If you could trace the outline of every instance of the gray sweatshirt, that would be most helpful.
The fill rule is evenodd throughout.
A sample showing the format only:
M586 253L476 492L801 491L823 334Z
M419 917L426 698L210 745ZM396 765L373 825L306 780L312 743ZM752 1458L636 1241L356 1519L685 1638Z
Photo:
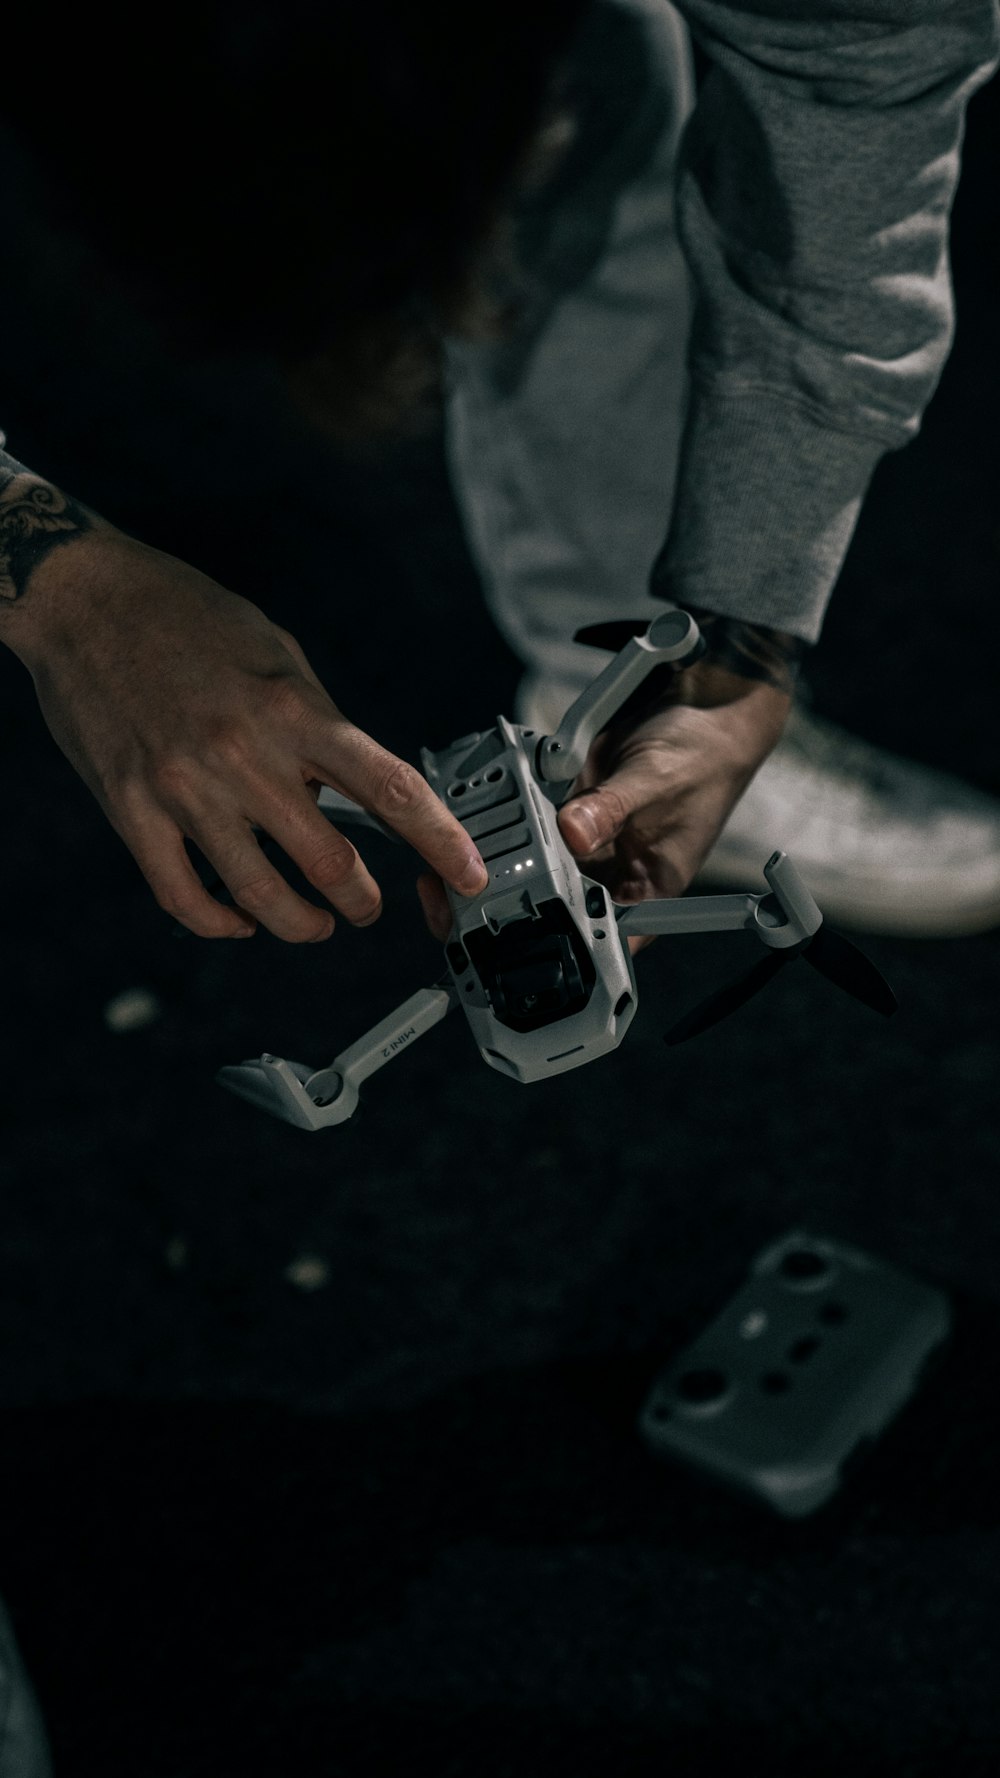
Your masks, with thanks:
M677 0L678 9L712 64L682 140L677 185L677 223L696 295L687 416L669 532L652 577L654 593L789 630L814 641L878 459L915 436L951 346L954 321L947 248L949 213L958 178L965 106L1000 61L1000 0ZM479 433L470 433L464 477L501 484L505 465L491 463L498 446L497 412L561 279L581 277L606 248L606 207L662 128L662 119L637 117L637 80L605 59L599 35L591 49L598 135L604 119L611 145L596 143L593 169L565 210L544 195L527 228L528 257L556 268L526 339L493 354ZM586 676L595 670L593 653L567 642L577 624L607 615L605 610L569 612L540 592L506 624L511 643L542 668ZM498 488L464 488L468 524L476 530L475 502L497 505ZM644 14L660 0L605 0L608 10ZM664 532L651 495L651 537L642 573Z
M679 10L712 63L682 144L677 223L696 286L690 397L672 525L651 583L658 593L816 638L873 470L883 454L913 438L951 347L954 319L948 252L949 214L958 179L965 107L1000 59L1000 8L993 0L805 0L677 0Z

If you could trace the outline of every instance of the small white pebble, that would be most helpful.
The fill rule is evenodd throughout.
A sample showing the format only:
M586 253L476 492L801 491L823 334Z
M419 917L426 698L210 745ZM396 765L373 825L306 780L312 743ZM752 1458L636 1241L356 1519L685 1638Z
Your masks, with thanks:
M303 1254L293 1261L285 1268L284 1275L287 1281L299 1289L306 1291L312 1291L323 1287L328 1282L329 1266L324 1258L312 1254Z
M104 1008L104 1018L108 1029L119 1033L141 1029L154 1022L161 1015L162 1006L157 996L148 988L139 987L125 990L110 1000Z
M167 1244L165 1250L165 1257L167 1265L172 1269L180 1269L186 1264L188 1255L187 1243L181 1237L174 1237Z

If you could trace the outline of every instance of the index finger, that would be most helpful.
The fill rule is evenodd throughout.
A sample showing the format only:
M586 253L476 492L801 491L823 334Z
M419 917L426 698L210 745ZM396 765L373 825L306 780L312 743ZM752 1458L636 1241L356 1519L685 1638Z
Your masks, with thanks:
M336 766L317 761L317 775L327 784L352 798L391 827L418 852L443 880L462 894L472 897L482 892L490 878L480 852L419 770L384 748L344 718Z

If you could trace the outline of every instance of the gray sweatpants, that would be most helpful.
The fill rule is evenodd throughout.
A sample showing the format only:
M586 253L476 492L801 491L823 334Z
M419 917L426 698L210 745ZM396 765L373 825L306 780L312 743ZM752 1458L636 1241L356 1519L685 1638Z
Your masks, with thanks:
M564 682L576 693L611 656L571 640L576 628L611 617L654 616L664 608L647 591L648 572L667 532L686 397L684 368L691 309L690 282L674 223L674 175L679 138L695 98L687 27L666 0L597 0L574 53L572 78L579 118L578 137L553 182L518 212L519 245L529 281L527 302L515 336L501 345L450 341L446 441L452 486L488 607L502 635L533 677Z

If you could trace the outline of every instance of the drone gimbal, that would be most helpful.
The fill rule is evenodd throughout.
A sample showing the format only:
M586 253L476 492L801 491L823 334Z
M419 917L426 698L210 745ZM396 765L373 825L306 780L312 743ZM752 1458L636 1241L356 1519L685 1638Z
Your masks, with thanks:
M586 876L564 840L556 819L596 737L656 667L680 667L699 657L704 645L691 614L669 605L639 634L634 634L570 707L554 735L542 736L499 715L494 728L464 736L439 752L420 752L425 776L477 845L491 876L485 889L471 900L446 887L453 923L445 948L448 970L433 987L420 990L322 1069L270 1055L220 1069L217 1079L238 1095L303 1129L316 1130L345 1121L357 1108L361 1084L455 1008L461 1005L485 1062L523 1084L568 1071L618 1047L637 1010L637 987L628 937L749 929L765 945L768 954L743 981L713 997L669 1032L668 1043L694 1035L740 1005L786 963L801 955L840 986L884 1015L896 1010L894 997L878 971L852 944L823 926L821 912L785 852L775 851L763 868L769 891L613 904L602 884ZM317 805L329 819L374 827L395 841L400 836L359 805L330 789L322 789Z

